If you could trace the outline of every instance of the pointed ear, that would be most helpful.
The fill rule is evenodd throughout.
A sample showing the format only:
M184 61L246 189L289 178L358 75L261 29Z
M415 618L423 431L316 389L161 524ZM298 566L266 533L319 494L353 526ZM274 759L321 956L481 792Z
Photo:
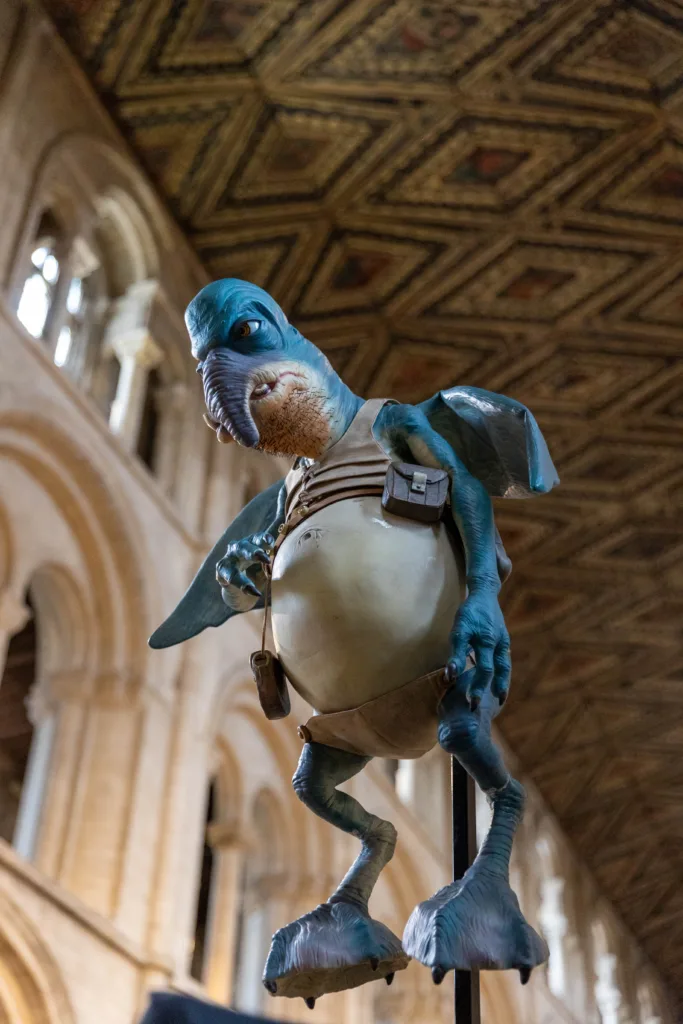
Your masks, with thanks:
M254 498L239 514L212 548L186 592L173 612L154 632L148 642L152 649L162 649L176 645L197 635L207 628L219 626L238 613L229 608L222 599L220 586L216 579L216 564L224 556L227 546L233 542L268 529L276 519L281 491L284 486L284 480L280 480ZM263 602L259 601L255 607L263 607Z
M471 474L481 482L492 496L521 498L549 492L560 482L544 438L532 414L524 405L506 396L471 387L461 386L442 391L417 407L424 412L431 425L451 446Z

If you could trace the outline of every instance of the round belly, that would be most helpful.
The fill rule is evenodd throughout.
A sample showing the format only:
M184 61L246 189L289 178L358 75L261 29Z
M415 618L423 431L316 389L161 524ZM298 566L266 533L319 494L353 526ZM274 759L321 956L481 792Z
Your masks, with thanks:
M426 525L385 513L377 496L339 501L310 516L285 539L275 559L272 582L272 626L276 649L293 687L318 711L323 713L356 707L446 663L449 655L448 637L457 608L464 598L464 571L444 525Z

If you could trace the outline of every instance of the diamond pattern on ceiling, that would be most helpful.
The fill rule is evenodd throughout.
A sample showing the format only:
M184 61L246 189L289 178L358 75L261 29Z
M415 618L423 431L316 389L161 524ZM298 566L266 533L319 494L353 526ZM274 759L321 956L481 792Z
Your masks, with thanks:
M683 839L683 362L683 6L674 0L479 0L475 2L378 0L47 0L61 29L119 119L213 276L245 276L271 291L356 390L415 401L446 385L463 382L511 393L536 411L557 461L564 486L547 499L523 505L500 503L497 520L516 567L503 595L514 644L515 685L500 727L619 910L677 992L683 993L683 864L675 852Z

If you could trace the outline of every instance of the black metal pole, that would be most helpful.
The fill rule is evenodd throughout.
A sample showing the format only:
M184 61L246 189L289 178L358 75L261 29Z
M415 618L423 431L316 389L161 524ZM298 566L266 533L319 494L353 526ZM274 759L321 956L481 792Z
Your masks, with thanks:
M453 866L454 880L460 880L473 861L477 853L476 836L476 818L475 783L453 756L451 769L452 777ZM481 1024L479 971L455 971L455 1024Z

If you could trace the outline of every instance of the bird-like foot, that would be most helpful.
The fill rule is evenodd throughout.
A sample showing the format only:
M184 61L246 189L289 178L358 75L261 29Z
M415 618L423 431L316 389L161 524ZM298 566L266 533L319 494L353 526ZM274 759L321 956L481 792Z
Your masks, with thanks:
M523 985L528 981L532 969L547 960L549 950L543 939L529 926L521 912L517 898L504 876L490 870L482 863L475 863L462 879L443 888L432 897L415 908L405 928L403 939L404 948L408 954L432 969L433 980L439 985L448 970L495 970L518 969Z
M322 905L275 933L263 975L263 984L272 995L303 998L311 1009L317 997L329 993L353 988L383 977L391 985L394 973L407 967L410 958L404 952L399 939L384 925L372 919L366 909L356 903L338 901Z

